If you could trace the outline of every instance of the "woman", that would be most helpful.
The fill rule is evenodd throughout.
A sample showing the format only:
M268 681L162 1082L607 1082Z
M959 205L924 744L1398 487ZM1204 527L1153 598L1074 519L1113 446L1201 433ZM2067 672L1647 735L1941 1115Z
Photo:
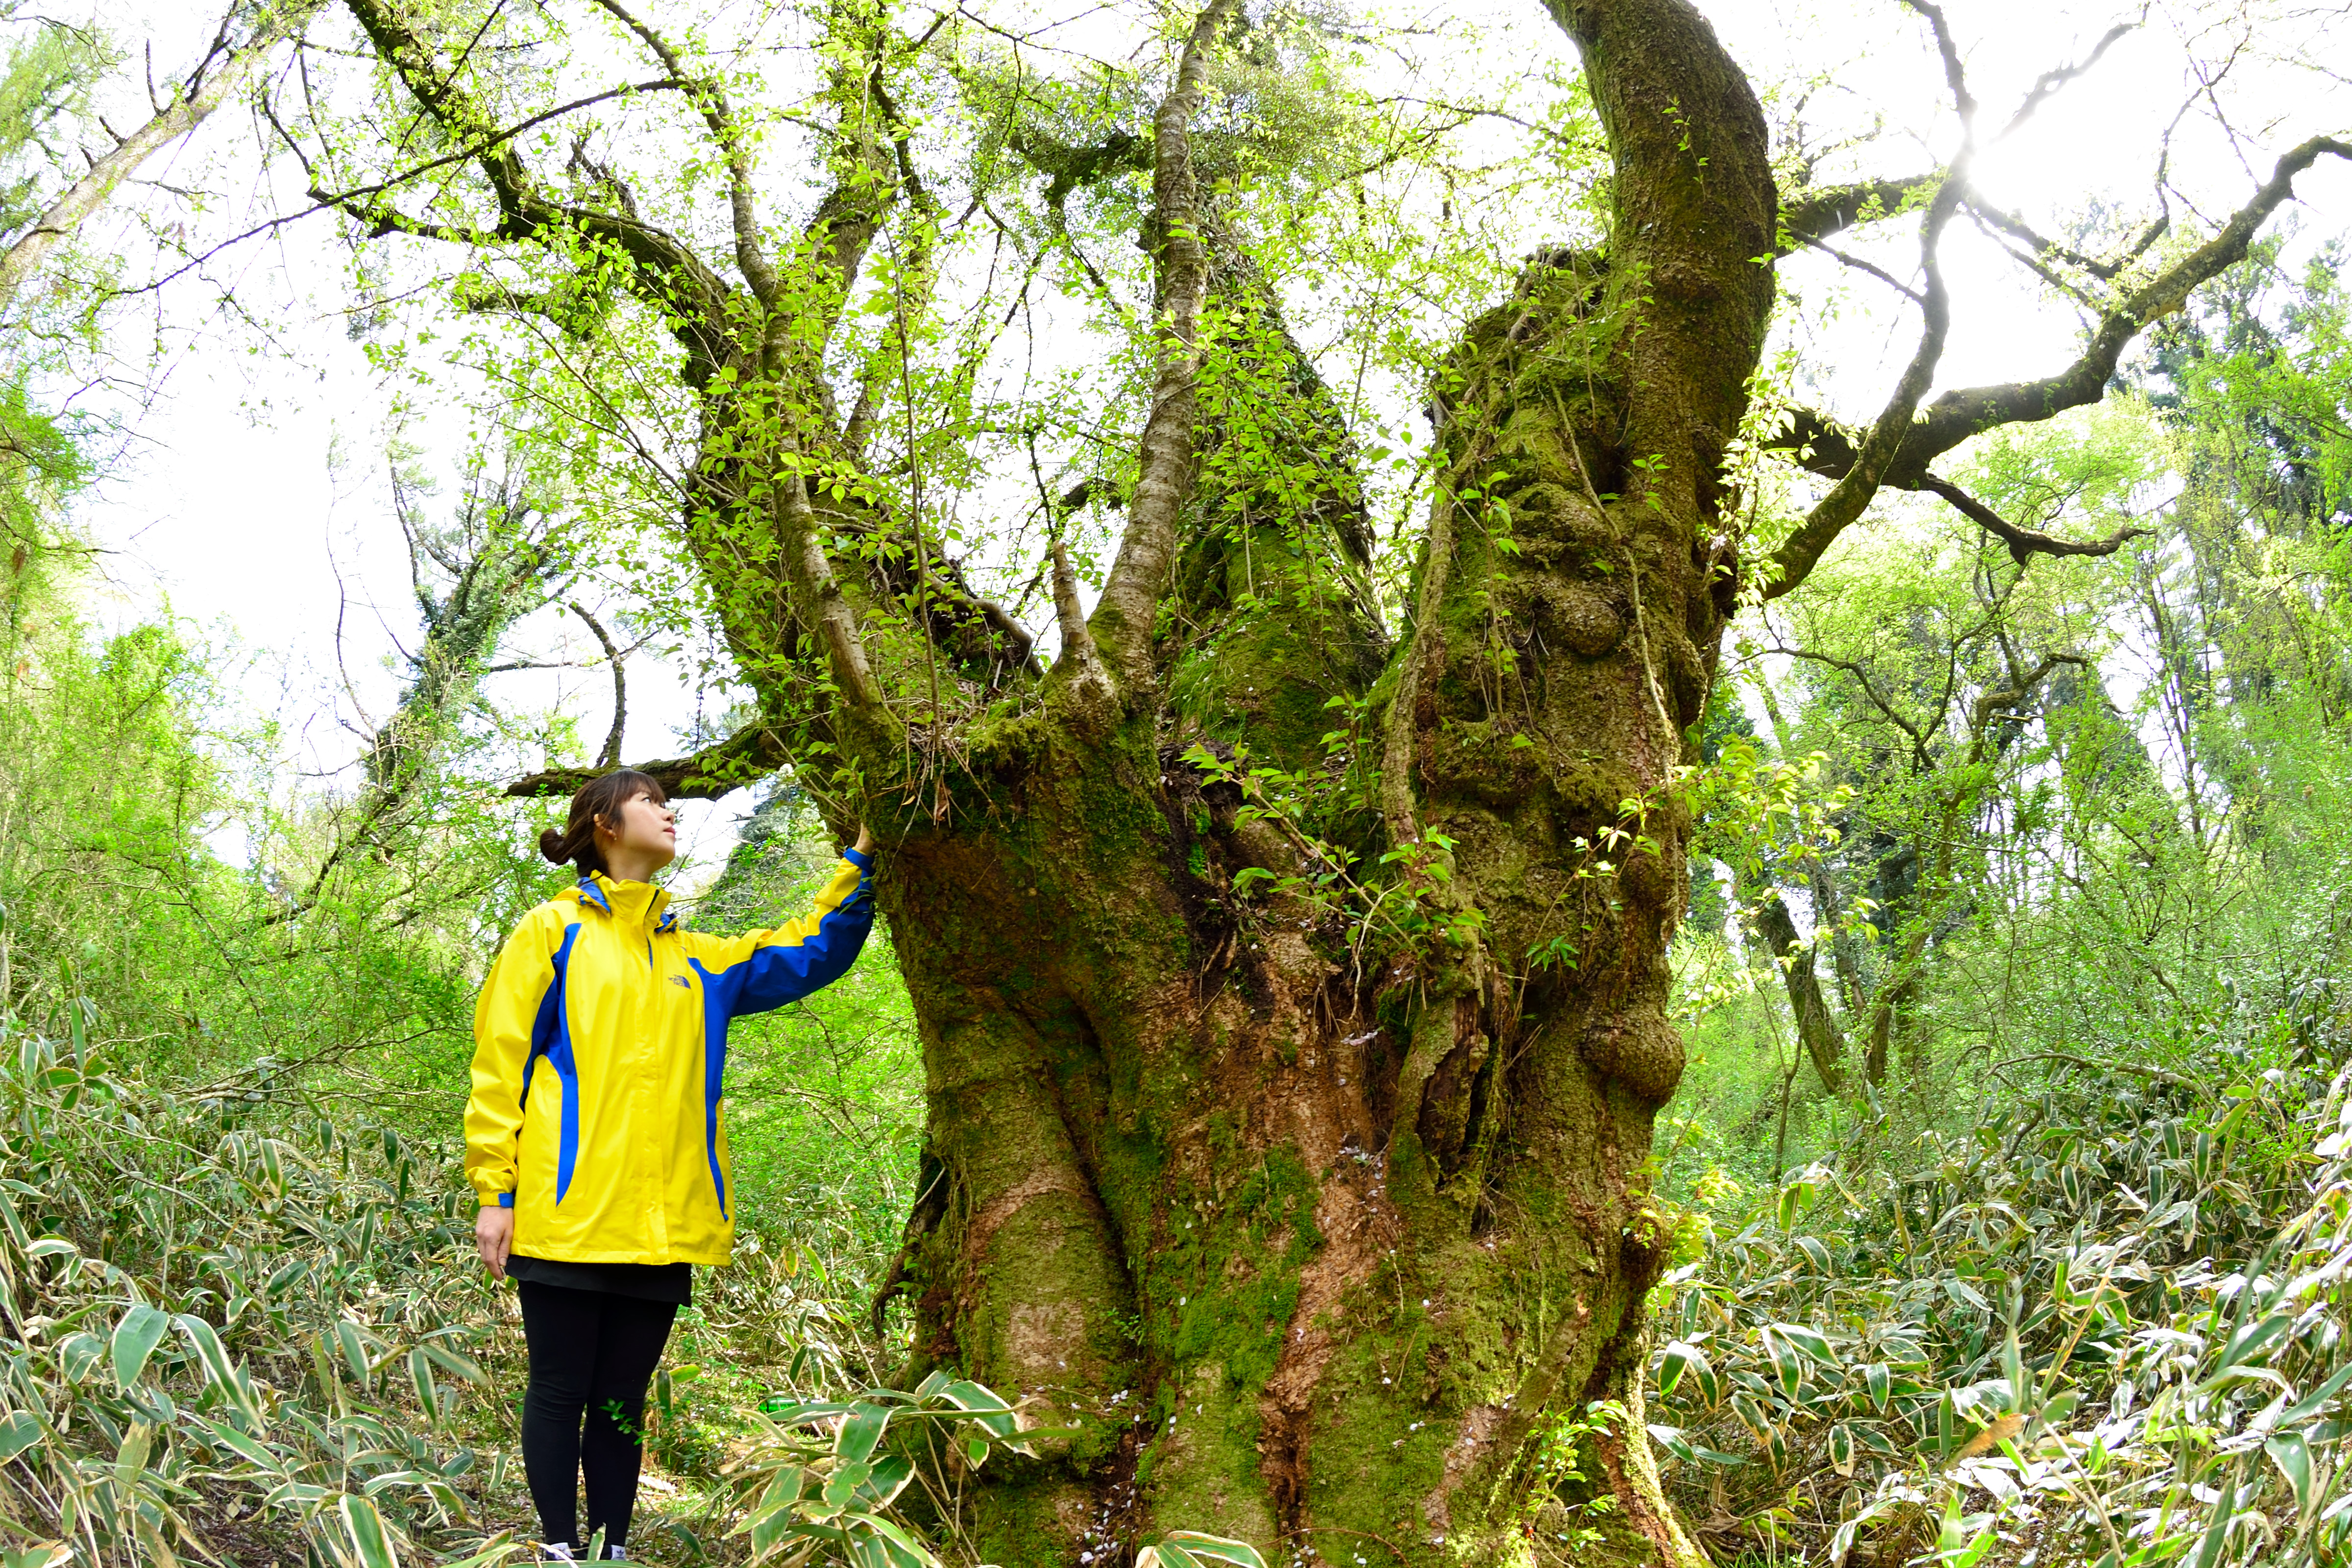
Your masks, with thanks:
M608 1559L623 1559L638 1481L642 1403L678 1307L690 1300L690 1265L727 1263L734 1227L721 1099L729 1022L805 996L847 972L872 925L870 838L862 828L805 921L729 939L681 931L651 877L676 858L675 814L656 780L622 770L598 778L574 795L565 829L542 834L541 853L577 870L579 882L526 915L499 954L478 1001L465 1168L480 1201L477 1247L493 1276L516 1278L530 1360L520 1443L549 1561L584 1559L586 1540L602 1531ZM587 1535L578 1530L574 1481L584 1474Z

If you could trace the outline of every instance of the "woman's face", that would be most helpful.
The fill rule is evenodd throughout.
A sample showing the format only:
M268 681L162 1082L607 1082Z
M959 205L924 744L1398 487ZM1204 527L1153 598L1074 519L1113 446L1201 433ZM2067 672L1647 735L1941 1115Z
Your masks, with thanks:
M649 794L640 794L623 805L617 826L608 834L600 826L599 837L607 863L616 868L643 867L642 875L668 865L677 856L674 807L656 801Z

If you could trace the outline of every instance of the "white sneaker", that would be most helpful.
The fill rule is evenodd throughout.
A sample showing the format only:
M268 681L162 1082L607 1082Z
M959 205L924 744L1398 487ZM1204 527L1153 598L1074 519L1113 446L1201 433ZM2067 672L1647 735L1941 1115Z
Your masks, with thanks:
M577 1561L568 1544L558 1542L550 1542L541 1544L542 1556L539 1561L543 1563L572 1563Z

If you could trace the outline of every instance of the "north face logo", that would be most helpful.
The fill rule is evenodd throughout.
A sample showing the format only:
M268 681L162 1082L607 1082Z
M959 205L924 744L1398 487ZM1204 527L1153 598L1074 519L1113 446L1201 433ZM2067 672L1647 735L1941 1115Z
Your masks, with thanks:
M671 984L683 988L691 988L691 983L688 977L681 975L669 976Z

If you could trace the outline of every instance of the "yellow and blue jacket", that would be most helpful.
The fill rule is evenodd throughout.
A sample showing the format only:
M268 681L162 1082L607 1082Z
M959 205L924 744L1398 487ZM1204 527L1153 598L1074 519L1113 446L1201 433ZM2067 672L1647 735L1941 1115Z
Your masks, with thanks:
M515 1209L514 1252L560 1261L725 1264L734 1231L722 1100L729 1022L796 1001L840 977L856 959L873 921L869 857L847 850L807 919L732 938L681 931L662 889L594 875L529 912L504 946L478 997L467 1132L466 1174L482 1202Z

